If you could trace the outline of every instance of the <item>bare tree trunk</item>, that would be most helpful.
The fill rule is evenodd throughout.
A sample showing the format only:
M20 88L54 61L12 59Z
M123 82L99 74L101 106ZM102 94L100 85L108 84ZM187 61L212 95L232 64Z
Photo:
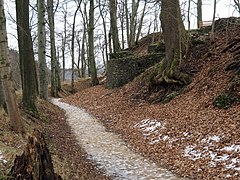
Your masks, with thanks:
M82 66L81 65L82 72L82 77L85 78L86 76L86 65L85 50L86 32L85 28L84 26L83 36L82 43L81 56L81 60L82 64L81 62Z
M197 24L198 28L200 28L202 21L202 0L198 0L197 3L197 20L198 26Z
M87 29L89 29L88 26L89 26L88 21L87 9L87 5L88 4L84 3L84 8L83 12L81 8L80 7L81 16L82 14L83 24L83 29L82 40L81 57L81 64L82 74L81 74L84 79L86 76L87 63L89 62L88 59L89 56L88 55L89 54L87 41ZM86 61L86 56L85 56L87 54L87 59ZM89 65L88 67L88 73L89 71ZM90 74L89 72L88 74Z
M38 0L38 51L39 69L40 88L40 98L47 100L48 98L48 77L46 61L46 42L45 23L45 0Z
M56 72L57 84L58 92L62 91L61 90L61 85L60 70L60 56L59 47L57 50L57 63Z
M129 23L130 25L129 21L129 17L128 4L128 0L125 0L124 6L125 8L125 15L126 23L126 27L127 41L128 46L129 48L131 43L130 38L130 30Z
M125 20L124 17L125 19L125 12L124 3L125 2L121 1L121 5L119 5L119 16L121 27L121 35L122 49L125 49L125 45L124 40L125 40L124 36L125 32L124 34L125 24L124 25Z
M159 7L157 6L155 7L154 18L154 31L152 32L158 32L159 26L158 20L159 18L159 13L158 15Z
M81 58L81 42L79 37L77 38L78 50L78 58L77 65L78 77L81 78L81 70L80 66Z
M214 1L214 9L213 13L212 26L210 38L211 43L215 42L214 41L214 36L215 26L215 22L216 8L217 1L215 0Z
M108 43L107 30L105 18L103 12L103 7L101 10L99 5L99 10L101 18L102 18L103 24L104 35L105 49L104 47L105 51L106 61L106 66L109 59L108 56L108 50L107 46L108 48ZM100 4L100 0L99 0L99 4Z
M167 83L175 83L186 84L190 83L191 79L187 74L180 72L179 67L182 55L186 53L188 46L188 36L185 30L181 16L179 4L179 0L178 0L176 4L176 0L162 0L161 14L160 18L163 32L163 36L165 44L165 53L166 53L165 57L161 62L159 69L159 74L155 78L155 83L160 84L164 82Z
M81 3L80 1L79 4L77 6L76 10L75 10L73 19L72 32L71 46L71 50L72 64L72 70L71 85L71 90L73 94L75 92L74 87L74 76L75 72L74 67L74 60L75 62L74 57L75 59L74 54L75 56L74 47L75 47L74 44L75 40L74 42L75 38L75 26L77 11L78 13Z
M238 11L238 12L240 16L240 0L234 0L234 6L237 11Z
M147 3L147 1L145 1L142 14L140 20L138 27L138 29L136 37L136 43L137 43L140 37L141 31L142 31L143 21L145 14L146 7Z
M62 54L62 65L63 63L62 72L62 80L65 81L65 60L66 62L65 57L65 43L66 45L65 41L65 37L62 36L62 48L61 46Z
M117 19L116 12L117 14L116 10L117 12L116 0L109 0L110 17L111 35L112 40L113 44L112 43L113 47L113 51L114 53L119 52L121 48L120 46L118 32L117 23Z
M130 19L130 47L131 47L135 44L136 36L135 38L136 32L136 23L137 13L139 5L140 0L137 0L137 2L134 0L132 0L132 13Z
M7 37L6 24L6 20L4 12L4 1L0 0L0 53L0 72L1 84L3 89L4 95L4 101L6 100L7 109L10 119L10 125L13 130L17 133L24 133L24 129L19 110L17 105L15 92L13 86L10 69L9 53L8 46Z
M191 0L188 0L188 9L187 13L188 27L188 31L190 31L190 24L191 26L190 16L191 2ZM199 28L199 27L198 26L198 28Z
M64 14L64 35L62 35L62 64L63 62L62 73L63 73L62 76L62 80L65 81L65 55L66 43L67 33L66 35L67 31L66 27L67 23L67 2L66 4L66 8Z
M54 22L53 5L53 0L47 0L47 2L48 18L50 30L50 34L51 52L51 95L54 97L58 97L58 89L57 84L58 84L57 80L57 76L56 72L57 64L56 50L55 41L55 31Z
M5 100L3 89L1 77L0 79L0 109L3 109L6 101ZM0 73L1 73L1 72L0 71Z
M98 78L97 77L97 73L95 61L94 52L94 0L90 0L89 17L89 35L88 33L89 42L88 40L89 46L89 60L90 64L91 76L92 85L94 86L99 84Z
M36 68L34 58L33 47L30 30L29 23L29 0L17 0L15 1L16 5L17 27L18 35L18 44L19 48L20 62L22 81L22 99L23 105L27 110L35 112L37 111L36 104L37 94L37 90L38 84L37 86Z
M108 38L109 42L108 45L109 43L109 48L110 54L113 53L112 46L112 39L111 28L111 26L108 34Z
M61 176L57 175L54 171L51 155L48 148L42 133L35 129L32 136L28 138L28 143L25 150L24 151L21 156L17 156L15 160L14 159L14 164L12 168L11 168L9 180L21 180L25 179L32 180L62 180Z

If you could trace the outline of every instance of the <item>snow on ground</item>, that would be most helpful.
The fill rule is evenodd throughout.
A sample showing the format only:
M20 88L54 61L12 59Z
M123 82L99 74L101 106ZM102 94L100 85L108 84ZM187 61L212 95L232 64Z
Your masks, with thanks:
M216 167L219 163L223 164L225 169L228 170L232 170L239 171L240 174L240 159L239 155L240 151L240 145L235 144L224 146L223 148L219 148L221 137L221 136L216 135L212 135L214 136L209 136L199 141L201 143L197 145L196 144L185 147L183 155L194 161L203 158L208 158L210 159L209 164L210 167ZM233 155L237 153L237 157ZM223 135L222 135L223 138L225 136Z
M7 160L4 159L3 154L0 149L0 162L1 160L4 164L7 163Z
M210 136L208 135L202 139L198 139L196 144L191 144L187 145L183 151L183 156L192 160L195 161L205 158L209 159L209 163L208 166L213 168L219 165L223 166L226 171L234 171L235 174L226 173L226 179L240 174L240 144L230 144L223 146L221 144L221 138L225 137L223 135L214 135ZM163 130L167 131L163 123L157 120L144 119L135 125L135 126L143 135L149 142L149 144L155 144L161 141L165 141L171 147L172 142L179 140L164 134ZM191 136L188 132L181 133L180 139L185 139Z
M140 122L135 125L135 127L142 131L143 135L146 139L151 139L149 143L150 144L154 144L160 142L161 140L165 141L170 139L169 136L161 134L161 130L166 129L163 123L162 123L157 120L153 119L153 120L147 118L140 121ZM150 138L151 137L153 138Z

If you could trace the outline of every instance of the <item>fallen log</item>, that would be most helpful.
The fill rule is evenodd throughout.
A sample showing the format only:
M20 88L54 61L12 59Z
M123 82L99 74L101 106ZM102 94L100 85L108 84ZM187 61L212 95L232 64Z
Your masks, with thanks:
M21 180L25 179L30 180L61 180L62 178L58 175L54 173L54 170L50 153L47 146L43 135L40 131L36 130L34 130L33 134L28 139L28 143L26 147L26 148L21 156L16 156L13 167L11 169L9 177L10 180Z

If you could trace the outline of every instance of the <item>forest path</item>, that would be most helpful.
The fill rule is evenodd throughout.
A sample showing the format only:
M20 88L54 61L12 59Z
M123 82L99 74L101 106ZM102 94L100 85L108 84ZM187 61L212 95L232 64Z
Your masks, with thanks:
M52 99L52 103L56 105L65 110L66 114L67 120L71 128L75 135L77 140L87 153L90 159L96 162L97 166L104 171L108 175L114 179L148 179L175 180L182 179L177 177L166 169L158 167L156 164L137 154L130 150L124 141L117 135L111 132L107 132L102 124L95 118L86 112L85 110L75 106L70 105L66 103L60 102L60 99Z

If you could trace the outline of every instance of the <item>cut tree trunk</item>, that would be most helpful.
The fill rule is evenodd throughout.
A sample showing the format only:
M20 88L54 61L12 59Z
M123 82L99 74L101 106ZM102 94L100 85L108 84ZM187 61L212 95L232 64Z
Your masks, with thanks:
M30 138L29 136L29 141L25 150L21 156L17 156L14 162L14 164L10 172L10 177L12 177L8 179L15 180L31 179L36 180L61 180L62 178L58 175L54 173L54 171L51 156L48 149L44 138L42 133L38 130L34 130L33 134Z

